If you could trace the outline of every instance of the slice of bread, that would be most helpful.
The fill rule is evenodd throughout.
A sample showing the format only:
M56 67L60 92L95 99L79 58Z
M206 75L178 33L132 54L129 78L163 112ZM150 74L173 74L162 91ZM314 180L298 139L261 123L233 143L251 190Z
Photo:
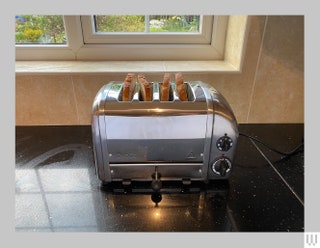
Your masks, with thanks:
M153 84L147 81L147 80L144 74L139 74L138 76L138 80L140 84L140 89L143 102L144 101L152 101L152 88Z
M132 99L133 94L135 89L136 83L136 78L135 74L131 73L128 73L126 76L126 77L123 84L122 97L122 101L131 101Z
M169 101L170 84L170 75L169 73L165 73L163 79L163 81L160 88L160 100L163 101Z
M178 96L181 101L188 101L187 93L183 78L182 73L181 74L180 72L175 74L175 79L177 88Z

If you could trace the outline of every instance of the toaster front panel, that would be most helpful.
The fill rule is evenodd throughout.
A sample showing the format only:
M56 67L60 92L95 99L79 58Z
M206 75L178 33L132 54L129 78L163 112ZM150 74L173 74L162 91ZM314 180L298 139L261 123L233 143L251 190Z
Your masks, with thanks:
M205 140L207 115L184 115L180 116L142 116L138 117L128 116L105 116L106 134L107 153L109 163L122 163L165 162L199 162L203 161L203 155Z

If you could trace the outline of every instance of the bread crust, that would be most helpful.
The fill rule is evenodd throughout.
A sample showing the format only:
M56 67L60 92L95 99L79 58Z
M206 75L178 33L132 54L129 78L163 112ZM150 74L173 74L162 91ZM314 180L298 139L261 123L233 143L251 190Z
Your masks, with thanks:
M136 77L134 73L128 73L125 78L123 84L122 97L122 101L131 101L135 88L136 82Z
M178 96L181 101L188 101L188 99L186 89L183 78L182 73L176 73L175 75L175 79L177 88Z
M169 73L165 73L163 79L163 81L160 88L160 100L163 101L169 101L170 84L170 75Z
M144 74L139 74L138 76L138 80L140 84L140 87L142 99L144 101L152 101L152 83L148 82Z

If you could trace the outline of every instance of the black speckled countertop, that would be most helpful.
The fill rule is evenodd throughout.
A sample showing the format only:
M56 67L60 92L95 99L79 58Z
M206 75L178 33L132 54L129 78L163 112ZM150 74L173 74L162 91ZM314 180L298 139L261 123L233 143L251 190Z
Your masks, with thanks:
M123 191L105 191L100 188L100 183L95 173L90 126L16 126L15 208L15 231L20 232L162 232L304 232L304 156L303 149L289 157L284 157L262 145L243 136L239 137L233 173L227 182L205 185L193 185L188 188L162 193L162 201L156 204L151 200L151 193ZM304 140L304 124L243 124L238 127L241 132L256 137L282 151L291 151Z

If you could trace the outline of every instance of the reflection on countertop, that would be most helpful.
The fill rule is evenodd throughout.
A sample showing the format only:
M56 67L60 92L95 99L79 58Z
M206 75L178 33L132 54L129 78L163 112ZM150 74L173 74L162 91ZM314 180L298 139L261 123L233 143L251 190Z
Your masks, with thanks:
M209 184L193 183L187 187L172 183L161 194L162 199L158 204L152 201L150 192L138 188L109 190L102 188L95 172L92 149L91 126L17 126L16 130L15 207L15 228L17 232L214 232L304 232L304 154L302 150L289 157L284 157L271 151L266 147L243 136L239 136L234 171L228 181L214 182ZM293 150L304 138L304 124L243 124L238 126L241 132L257 137L283 151Z

